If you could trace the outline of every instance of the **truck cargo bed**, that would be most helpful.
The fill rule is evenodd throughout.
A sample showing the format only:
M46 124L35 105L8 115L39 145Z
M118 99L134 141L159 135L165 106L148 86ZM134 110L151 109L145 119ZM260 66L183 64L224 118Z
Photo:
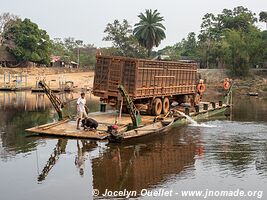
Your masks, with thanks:
M119 97L118 89L117 88L119 84L123 85L129 94L134 100L138 99L160 97L177 95L192 94L196 93L197 71L197 63L176 62L153 60L138 59L122 57L101 56L97 56L95 69L95 73L93 91L94 95L101 97L103 99L110 99Z

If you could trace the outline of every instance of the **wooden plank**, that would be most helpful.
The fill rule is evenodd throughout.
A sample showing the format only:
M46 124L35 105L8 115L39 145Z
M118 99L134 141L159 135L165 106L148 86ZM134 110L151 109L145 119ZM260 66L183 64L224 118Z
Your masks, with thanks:
M57 126L64 123L66 123L71 119L66 119L61 121L60 121L53 124L51 124L48 126L41 128L44 130Z
M94 113L90 113L88 116L98 121L99 125L97 131L76 130L76 121L65 120L59 122L49 123L44 125L38 126L32 128L26 129L26 131L50 136L69 137L79 138L94 139L100 140L105 139L108 135L106 132L108 126L114 124L117 119L120 127L119 130L123 132L126 131L128 124L132 122L130 116L127 114L123 114L121 118L118 118L118 112L110 112L104 113L96 112ZM135 130L130 131L123 133L124 137L135 137L144 135L149 134L163 130L164 126L162 122L158 122L154 123L153 122L155 118L154 116L144 115L146 116L142 116L142 121L144 126ZM214 110L210 104L207 111L202 110L198 113L192 112L189 114L195 119L201 119L212 115L224 111L227 105L223 104L220 108L217 103ZM173 118L165 118L165 120L169 120ZM179 110L179 106L175 109Z
M78 138L97 139L103 139L107 137L109 135L102 130L94 131L76 130L76 124L75 120L74 122L56 123L53 124L56 125L48 128L43 128L39 126L34 127L29 129L26 129L26 131L34 133L37 133L41 135L59 136L70 137Z

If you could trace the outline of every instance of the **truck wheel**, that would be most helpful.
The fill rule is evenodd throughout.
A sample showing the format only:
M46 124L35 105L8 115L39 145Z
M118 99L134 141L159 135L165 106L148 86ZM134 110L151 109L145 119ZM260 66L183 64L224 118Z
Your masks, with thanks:
M157 98L156 97L153 101L152 110L152 115L153 115L157 116L161 114L162 110L162 103L161 99Z
M168 97L165 97L163 101L162 112L163 114L167 114L169 111L170 106L170 102Z

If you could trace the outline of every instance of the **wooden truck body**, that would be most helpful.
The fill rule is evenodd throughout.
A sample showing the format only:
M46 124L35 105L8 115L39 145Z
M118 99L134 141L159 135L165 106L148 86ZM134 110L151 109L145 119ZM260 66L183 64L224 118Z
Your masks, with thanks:
M161 106L163 106L164 113L166 112L166 108L164 111L164 98L168 98L168 104L170 104L169 99L175 99L178 101L184 99L185 95L190 95L192 96L196 94L197 74L197 64L195 63L178 62L154 60L137 59L133 58L104 56L97 56L96 61L93 91L93 95L100 97L102 101L111 102L116 102L121 99L118 89L118 85L122 84L136 104L147 104L147 110L153 110L153 105L156 101L160 104L160 101L155 99L161 99ZM157 106L159 111L160 109L160 105ZM154 112L153 114L159 114Z

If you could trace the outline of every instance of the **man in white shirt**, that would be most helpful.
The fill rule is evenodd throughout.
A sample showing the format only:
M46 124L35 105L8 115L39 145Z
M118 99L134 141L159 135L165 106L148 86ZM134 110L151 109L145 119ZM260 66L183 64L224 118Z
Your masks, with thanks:
M80 120L84 117L88 117L85 109L86 104L85 93L81 93L81 97L78 98L77 103L77 118L78 118L77 123L77 127L78 131L80 129L79 126Z

